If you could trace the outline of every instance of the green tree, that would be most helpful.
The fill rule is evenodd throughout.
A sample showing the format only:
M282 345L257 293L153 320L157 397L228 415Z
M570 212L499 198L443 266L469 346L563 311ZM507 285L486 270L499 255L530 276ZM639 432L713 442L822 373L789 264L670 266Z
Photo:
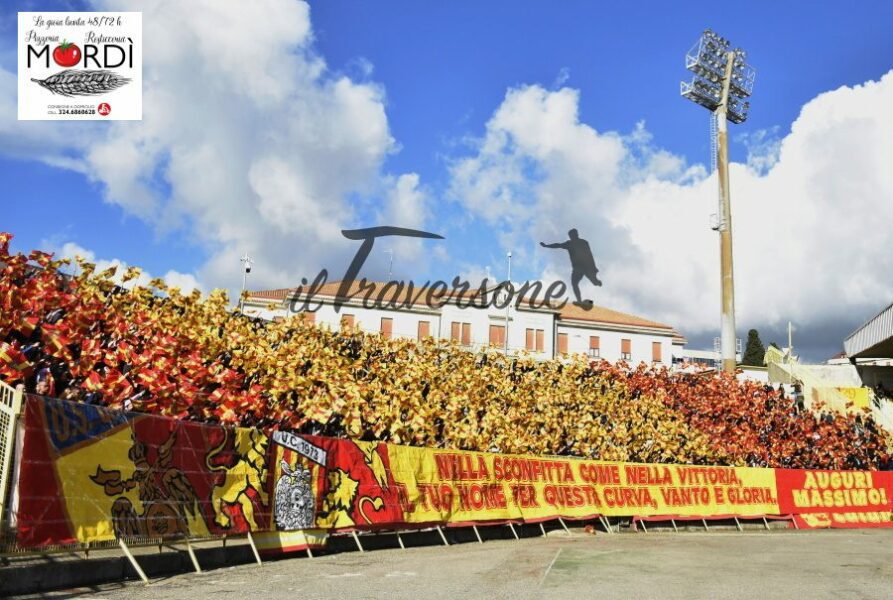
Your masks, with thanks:
M766 350L762 342L756 329L751 329L748 333L747 343L741 364L751 366L763 366L763 362Z

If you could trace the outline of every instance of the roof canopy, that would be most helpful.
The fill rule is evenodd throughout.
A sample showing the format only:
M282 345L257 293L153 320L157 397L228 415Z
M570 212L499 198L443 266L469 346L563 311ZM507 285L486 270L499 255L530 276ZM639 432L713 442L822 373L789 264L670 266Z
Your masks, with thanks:
M847 355L850 359L863 358L893 358L893 303L877 315L861 326L844 340L844 348Z

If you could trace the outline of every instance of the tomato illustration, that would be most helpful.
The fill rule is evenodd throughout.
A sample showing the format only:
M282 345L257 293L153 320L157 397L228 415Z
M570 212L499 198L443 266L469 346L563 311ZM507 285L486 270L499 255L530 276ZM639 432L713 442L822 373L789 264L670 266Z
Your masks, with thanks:
M77 64L81 57L81 50L76 44L63 41L63 43L55 48L53 52L53 59L60 67L71 67Z

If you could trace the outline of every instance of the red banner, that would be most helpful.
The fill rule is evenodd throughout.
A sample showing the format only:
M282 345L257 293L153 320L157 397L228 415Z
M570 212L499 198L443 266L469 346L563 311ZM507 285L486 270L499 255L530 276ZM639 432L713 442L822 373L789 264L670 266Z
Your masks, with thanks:
M893 472L872 472L776 469L779 508L784 513L793 515L799 527L809 528L893 527Z

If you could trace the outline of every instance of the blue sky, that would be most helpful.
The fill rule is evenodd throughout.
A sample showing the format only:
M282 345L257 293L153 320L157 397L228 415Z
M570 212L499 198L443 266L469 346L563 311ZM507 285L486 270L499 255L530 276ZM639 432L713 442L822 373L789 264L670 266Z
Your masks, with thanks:
M313 101L326 104L331 83L345 78L369 105L383 108L386 133L358 131L355 138L370 141L332 150L336 165L349 165L374 154L342 187L308 182L314 209L342 201L353 213L342 226L374 225L410 206L417 224L448 236L441 247L400 246L395 261L399 276L417 278L504 269L504 250L521 251L515 273L527 278L561 273L560 257L534 253L537 236L557 235L573 225L588 236L600 263L618 272L626 260L634 274L652 250L635 241L635 231L647 223L622 218L625 209L636 215L642 186L670 186L667 197L688 192L700 208L689 219L706 225L710 206L701 200L716 186L688 168L708 162L707 112L678 96L679 80L686 78L682 56L708 25L746 50L758 73L749 121L731 128L733 160L745 165L749 154L769 153L768 166L750 165L760 172L774 168L779 146L805 106L822 93L881 79L893 66L893 4L886 2L837 3L751 2L737 16L697 1L674 7L667 3L523 2L353 2L331 0L310 3L308 35L292 50L300 65L324 60L326 72L317 79L297 81L291 93L301 98L308 81L322 91ZM99 258L141 265L154 274L193 273L204 288L234 286L234 278L223 273L221 246L232 246L230 256L249 243L212 224L209 206L178 208L189 188L166 171L193 143L179 138L174 143L148 132L161 109L153 111L152 96L145 95L145 122L97 133L77 123L56 123L51 133L32 124L14 123L15 114L3 114L0 177L4 184L0 229L15 233L15 249L74 244ZM593 201L593 214L583 208L589 197L585 192L563 204L553 198L577 153L589 152L588 142L540 152L543 144L509 141L494 154L486 154L487 143L523 138L509 112L529 122L525 101L567 100L576 110L568 130L609 144L619 138L626 153L611 170L632 169L610 181L619 191ZM861 299L831 299L817 307L814 292L759 311L760 294L752 291L740 327L758 326L776 336L788 319L797 321L817 358L839 344L841 333L879 309L890 287L868 290ZM717 284L708 261L702 269L659 284L669 291L677 281L699 282L705 292L659 300L661 287L633 292L633 275L617 273L627 287L606 285L602 302L673 323L703 345L715 332L696 313L713 313ZM149 182L135 182L149 186L157 205L152 217L141 213L109 187L114 166L91 164L90 151L109 143L117 133L160 145ZM319 253L291 265L265 254L260 240L252 252L271 267L259 283L285 286L297 275L325 266L337 271L355 248L327 237L318 239ZM15 74L16 10L61 10L90 8L87 2L5 2L0 20L0 68ZM522 221L506 220L456 196L479 191L484 202L492 189L480 186L519 164L518 179L496 185L515 194L506 206L530 211ZM694 247L670 236L660 243L661 252L714 256L716 243ZM285 157L291 147L312 157L325 142L292 135L279 149ZM78 169L61 168L34 147L54 144L58 155L89 163ZM256 44L266 41L262 14L228 36L236 43L249 26ZM244 110L236 99L218 117L237 120L263 114L255 103ZM305 171L298 170L275 188L275 195L302 188ZM806 242L789 253L804 256L802 272L823 257ZM143 11L146 42L160 26L148 7ZM180 61L205 61L215 68L213 55L197 57L185 41ZM145 66L173 82L173 67L155 65L149 52ZM243 80L258 81L250 66L229 65ZM268 5L268 20L291 8L278 0ZM387 258L377 253L368 274L380 275ZM543 227L536 225L538 211L558 206ZM384 198L399 188L410 194L391 206ZM249 154L227 166L237 170L258 159ZM242 3L217 2L219 9L238 14ZM737 285L747 295L749 271L746 264ZM658 154L675 165L661 170L651 159ZM733 170L733 205L750 200L736 190ZM464 164L474 175L461 181L456 169ZM241 192L232 202L263 203ZM688 312L677 305L702 301L704 306ZM754 186L773 179L772 173L759 172ZM291 238L298 249L303 241L296 224ZM510 125L495 127L501 107ZM287 44L288 30L270 34ZM512 90L518 92L518 106L507 101ZM661 274L641 273L652 284ZM95 4L110 7L127 4L109 1ZM588 166L572 175L585 179ZM315 117L295 114L295 123ZM351 115L332 111L335 121ZM809 239L823 237L820 225ZM735 260L750 248L738 246ZM208 141L199 133L194 147ZM297 24L306 17L289 13ZM323 138L344 132L326 130ZM827 152L845 152L838 144ZM84 136L84 146L70 141ZM267 231L260 224L255 239Z

